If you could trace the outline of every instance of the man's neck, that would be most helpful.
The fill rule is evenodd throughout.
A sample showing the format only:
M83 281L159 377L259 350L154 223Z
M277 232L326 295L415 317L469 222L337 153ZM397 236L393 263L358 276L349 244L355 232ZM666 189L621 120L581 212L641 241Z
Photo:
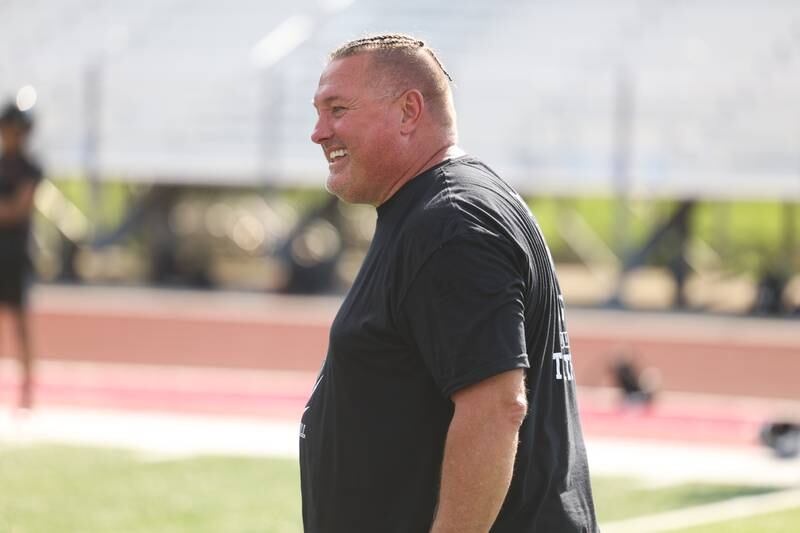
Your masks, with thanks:
M389 199L401 188L407 183L435 166L447 160L464 155L465 153L460 147L448 141L445 145L440 148L427 159L410 167L392 186L389 190L387 194L378 205L380 205Z

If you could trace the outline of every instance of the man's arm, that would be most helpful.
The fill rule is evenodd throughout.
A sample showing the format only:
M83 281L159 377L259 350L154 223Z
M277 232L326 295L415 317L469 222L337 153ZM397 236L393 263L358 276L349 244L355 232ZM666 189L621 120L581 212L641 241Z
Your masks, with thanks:
M518 444L518 431L527 411L524 370L518 369L502 373L456 392L452 397L456 409L447 433L438 507L431 533L487 533L496 519L509 487Z
M15 224L29 217L33 209L35 186L33 183L26 183L20 187L12 197L5 200L0 200L0 225L10 225Z

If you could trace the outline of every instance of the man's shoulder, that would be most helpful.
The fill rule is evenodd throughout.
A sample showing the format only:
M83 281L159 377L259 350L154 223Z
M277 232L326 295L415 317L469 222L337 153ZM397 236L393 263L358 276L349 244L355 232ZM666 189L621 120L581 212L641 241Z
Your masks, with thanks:
M486 163L478 157L468 154L449 161L441 170L443 174L450 178L464 180L468 183L472 183L472 180L476 180L480 183L488 182L493 184L502 183L502 180L496 172Z
M497 188L504 183L490 168L477 158L469 155L465 155L448 161L431 171L425 193L420 197L414 214L421 217L458 216L459 210L463 207L461 203L480 201L480 197L487 192Z
M464 213L459 201L450 184L441 179L437 179L426 191L416 204L407 213L403 222L403 235L417 240L421 238L425 241L445 241L464 230Z
M455 238L479 234L511 234L510 225L519 220L527 219L527 210L518 194L488 166L474 156L466 155L454 159L440 166L423 178L424 183L420 183L419 192L406 211L401 224L402 228L398 235L404 240L410 240L409 246L438 247Z
M518 204L520 200L516 192L496 173L479 159L473 156L467 155L452 160L438 168L425 188L425 192L417 198L414 206L406 214L404 225L412 232L421 231L427 234L440 235L444 240L465 232L481 231L486 225L493 226L503 219L509 206Z

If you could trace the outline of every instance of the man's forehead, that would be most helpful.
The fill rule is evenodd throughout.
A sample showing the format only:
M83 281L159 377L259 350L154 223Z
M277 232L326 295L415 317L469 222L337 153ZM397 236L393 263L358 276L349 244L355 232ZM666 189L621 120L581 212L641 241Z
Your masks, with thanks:
M323 71L323 76L330 75L353 74L366 72L372 60L370 53L361 53L357 54L333 59L328 63Z
M346 98L351 97L362 89L368 88L368 76L369 58L367 54L359 54L357 55L334 59L326 66L321 74L317 90L314 97L314 102L318 104L336 98Z

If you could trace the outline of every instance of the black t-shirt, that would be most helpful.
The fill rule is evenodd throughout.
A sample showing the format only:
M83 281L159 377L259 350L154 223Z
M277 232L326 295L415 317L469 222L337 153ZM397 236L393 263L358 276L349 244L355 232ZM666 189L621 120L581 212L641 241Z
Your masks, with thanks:
M428 533L432 523L437 502L445 439L454 409L449 396L461 388L511 369L526 368L529 412L520 430L520 442L510 489L491 533L597 532L583 440L578 417L572 363L561 295L548 249L530 212L516 193L477 158L466 156L442 163L413 179L379 208L376 232L363 264L332 325L328 354L301 421L300 450L304 524L306 533Z
M19 155L14 156L2 155L0 159L0 200L6 201L12 198L22 186L28 183L35 185L41 180L42 171L35 163L25 156ZM0 223L0 252L2 252L4 261L21 260L25 257L30 224L30 219L26 218L15 224L8 224Z

